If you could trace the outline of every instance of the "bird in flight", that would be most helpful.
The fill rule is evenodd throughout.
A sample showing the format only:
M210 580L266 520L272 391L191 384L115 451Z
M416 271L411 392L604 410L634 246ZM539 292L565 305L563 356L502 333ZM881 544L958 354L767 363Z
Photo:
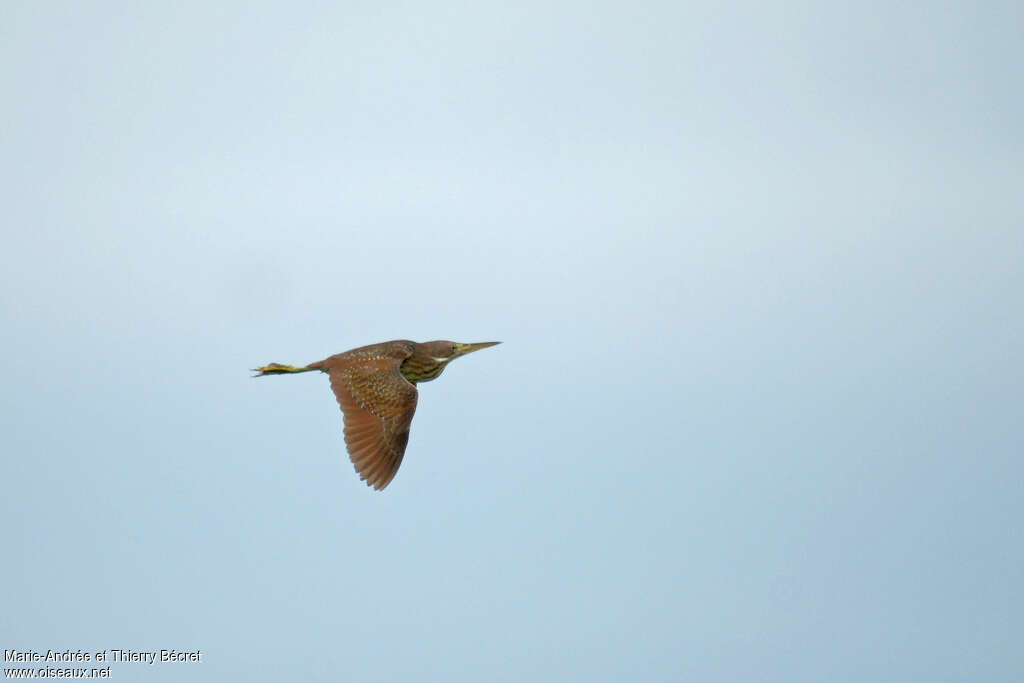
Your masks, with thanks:
M356 348L301 367L273 363L254 369L255 377L270 375L308 372L318 370L329 375L331 386L344 415L344 436L350 458L361 479L377 490L385 488L393 479L401 463L408 442L410 425L416 408L418 395L417 383L436 379L452 360L472 352L495 345L501 342L487 342L467 344L448 341L415 342L406 340L396 340Z

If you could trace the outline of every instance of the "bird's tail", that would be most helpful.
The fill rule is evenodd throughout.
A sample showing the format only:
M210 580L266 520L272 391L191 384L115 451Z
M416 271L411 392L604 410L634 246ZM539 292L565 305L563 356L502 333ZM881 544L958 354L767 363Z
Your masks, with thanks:
M307 366L299 367L274 363L263 366L251 370L256 373L254 377L279 374L300 373L312 371L320 369L319 367Z

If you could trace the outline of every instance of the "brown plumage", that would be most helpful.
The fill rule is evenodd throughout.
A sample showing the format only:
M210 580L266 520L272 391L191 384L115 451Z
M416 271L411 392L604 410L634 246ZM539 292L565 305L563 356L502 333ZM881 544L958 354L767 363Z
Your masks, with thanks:
M317 370L329 374L331 386L344 415L344 435L350 458L362 480L379 490L387 486L394 477L401 463L408 442L410 425L416 408L418 393L416 383L436 379L449 362L467 353L498 344L494 342L467 344L445 341L419 343L406 340L397 340L357 348L302 367L289 366L274 363L255 369L256 376L307 372Z

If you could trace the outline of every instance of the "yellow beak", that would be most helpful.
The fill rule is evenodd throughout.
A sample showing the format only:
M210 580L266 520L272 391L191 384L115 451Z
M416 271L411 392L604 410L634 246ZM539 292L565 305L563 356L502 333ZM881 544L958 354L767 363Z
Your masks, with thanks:
M453 357L457 357L485 348L499 344L502 342L483 342L479 343L474 343L466 344L456 343L456 351Z

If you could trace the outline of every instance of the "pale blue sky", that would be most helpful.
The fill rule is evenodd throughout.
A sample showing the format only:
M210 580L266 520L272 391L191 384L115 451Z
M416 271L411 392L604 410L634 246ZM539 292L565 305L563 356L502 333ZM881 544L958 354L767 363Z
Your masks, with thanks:
M5 3L0 24L0 182L4 211L0 298L3 458L2 648L202 649L203 664L114 666L114 681L1007 681L1024 679L1024 463L1022 318L1024 283L1024 14L1017 3L449 3ZM422 390L406 459L391 487L377 494L358 481L344 451L340 413L322 375L250 379L247 369L266 362L306 363L356 346L396 338L505 342L458 362Z

